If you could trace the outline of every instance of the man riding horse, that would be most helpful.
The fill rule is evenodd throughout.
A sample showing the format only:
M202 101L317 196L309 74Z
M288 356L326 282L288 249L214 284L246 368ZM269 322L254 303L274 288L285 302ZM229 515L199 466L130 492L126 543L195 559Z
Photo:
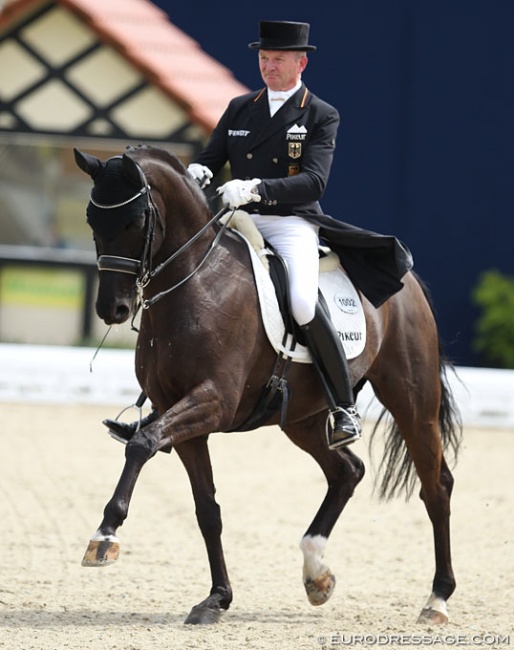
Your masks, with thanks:
M317 48L309 43L309 24L289 21L260 21L260 40L249 44L250 48L258 51L259 69L266 87L233 99L222 116L203 151L188 170L204 189L229 162L232 178L216 190L228 209L241 208L247 212L266 241L287 263L291 312L302 333L324 387L330 413L329 448L334 449L353 443L361 437L361 427L354 403L354 394L343 346L326 310L318 300L319 250L320 239L327 241L338 254L350 278L376 308L403 286L401 279L413 265L409 250L395 238L376 234L343 223L323 214L319 202L325 190L333 159L339 122L339 111L309 91L301 79L308 62L308 53ZM131 424L110 420L104 422L110 429L126 441L140 427L154 420L158 414L153 410L149 416Z

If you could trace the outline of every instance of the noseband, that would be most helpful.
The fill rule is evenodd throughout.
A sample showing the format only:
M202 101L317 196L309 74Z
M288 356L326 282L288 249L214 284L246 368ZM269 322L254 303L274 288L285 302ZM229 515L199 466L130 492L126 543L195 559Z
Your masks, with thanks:
M100 271L114 271L138 276L141 265L140 261L119 256L102 255L97 258L97 266Z

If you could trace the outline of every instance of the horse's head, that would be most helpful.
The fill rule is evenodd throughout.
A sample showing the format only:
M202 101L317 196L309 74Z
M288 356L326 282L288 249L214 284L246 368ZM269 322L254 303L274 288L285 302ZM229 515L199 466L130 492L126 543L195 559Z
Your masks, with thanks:
M97 315L108 324L119 324L125 322L133 311L139 288L146 289L142 307L147 308L182 284L200 268L212 249L214 236L218 240L223 231L217 232L213 225L217 217L213 218L205 195L178 158L164 149L140 146L104 161L74 149L76 162L93 180L94 184L87 210L87 220L93 231L97 251L100 280L96 306Z
M152 241L155 235L156 215L145 176L136 162L127 154L116 156L104 162L93 156L74 149L75 159L79 167L93 179L94 184L87 210L87 221L93 231L100 274L100 282L96 305L97 314L107 325L124 323L132 313L136 295L136 279L141 278L145 271L145 264L150 261Z

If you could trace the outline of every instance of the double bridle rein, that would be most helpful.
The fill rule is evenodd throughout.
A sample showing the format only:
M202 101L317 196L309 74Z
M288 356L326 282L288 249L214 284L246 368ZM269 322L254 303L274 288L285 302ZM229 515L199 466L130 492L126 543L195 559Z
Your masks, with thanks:
M118 204L105 205L95 202L91 195L90 200L96 208L108 210L123 207L142 196L146 196L147 204L144 211L146 216L145 223L145 242L141 259L135 259L112 255L99 255L97 259L97 266L100 271L120 272L136 276L136 285L139 298L139 302L143 309L148 309L159 300L185 283L198 272L213 251L230 222L230 218L223 224L210 244L206 252L190 274L172 286L149 299L144 299L143 295L144 289L148 286L152 279L160 273L171 263L190 248L214 223L219 222L221 218L229 209L223 208L215 215L190 239L163 262L152 270L152 255L151 246L154 236L159 210L153 199L150 186L146 181L143 171L138 167L144 186L134 196Z

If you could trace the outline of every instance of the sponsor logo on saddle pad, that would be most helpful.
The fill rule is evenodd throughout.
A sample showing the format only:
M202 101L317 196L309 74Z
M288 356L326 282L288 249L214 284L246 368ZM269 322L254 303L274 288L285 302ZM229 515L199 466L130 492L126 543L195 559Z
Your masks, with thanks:
M342 342L348 359L354 358L363 352L366 340L366 326L364 312L359 294L339 264L334 268L323 273L321 266L319 286L329 308L332 321Z

